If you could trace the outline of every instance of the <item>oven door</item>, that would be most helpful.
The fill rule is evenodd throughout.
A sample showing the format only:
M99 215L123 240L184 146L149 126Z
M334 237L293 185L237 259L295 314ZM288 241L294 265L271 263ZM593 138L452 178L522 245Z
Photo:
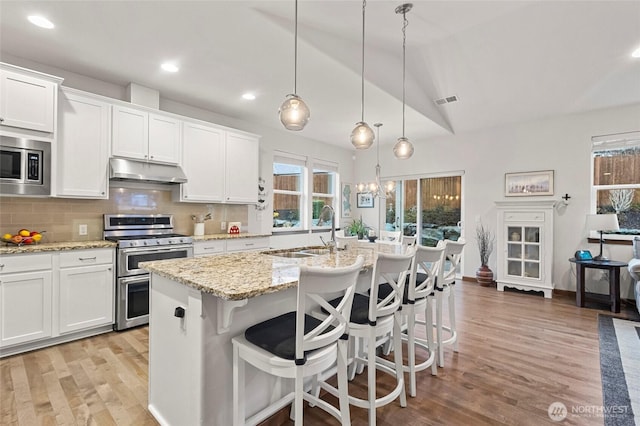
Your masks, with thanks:
M117 285L116 321L114 325L114 330L123 330L132 327L149 323L149 284L150 276L146 274L133 277L119 278Z
M118 251L118 277L124 277L144 274L147 272L139 267L139 263L143 262L170 259L193 257L193 245L175 245L173 246L158 248L132 248L122 249Z

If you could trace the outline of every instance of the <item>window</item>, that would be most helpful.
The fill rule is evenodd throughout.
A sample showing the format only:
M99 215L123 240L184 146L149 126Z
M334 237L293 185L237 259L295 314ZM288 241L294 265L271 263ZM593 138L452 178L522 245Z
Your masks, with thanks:
M315 160L313 167L312 210L312 224L314 228L330 228L330 222L324 221L320 221L320 213L325 204L333 207L337 218L341 215L337 209L336 197L337 189L337 164L326 162L319 160Z
M640 131L620 134L592 137L592 166L593 170L592 203L594 211L599 214L608 213L617 213L621 234L640 234Z
M330 228L330 222L320 222L320 213L325 204L334 207L336 219L340 216L337 203L337 189L339 185L338 164L316 159L309 162L306 157L285 153L275 153L273 165L273 231L308 230L310 227L314 229L323 229ZM306 166L311 162L311 167Z
M287 230L300 229L304 229L305 205L305 192L307 178L306 173L306 161L303 157L298 157L287 154L274 154L273 171L273 229L280 229L287 228Z

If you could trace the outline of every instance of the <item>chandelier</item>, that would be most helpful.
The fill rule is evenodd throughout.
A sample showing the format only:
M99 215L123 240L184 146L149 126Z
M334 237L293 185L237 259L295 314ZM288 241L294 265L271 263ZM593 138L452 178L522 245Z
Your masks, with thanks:
M375 123L376 130L377 134L376 138L378 142L377 145L377 163L375 169L375 181L368 183L358 183L356 186L358 192L364 192L372 194L373 198L377 197L380 199L386 199L388 193L393 191L395 186L393 181L390 181L381 186L380 175L381 167L379 163L379 147L380 145L379 128L384 124L380 123Z

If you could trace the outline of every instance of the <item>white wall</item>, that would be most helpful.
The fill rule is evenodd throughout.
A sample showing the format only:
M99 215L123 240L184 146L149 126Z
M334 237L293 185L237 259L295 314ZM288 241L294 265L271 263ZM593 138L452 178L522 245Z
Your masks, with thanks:
M476 219L480 218L495 231L497 218L494 201L504 200L504 173L511 172L555 170L555 196L535 198L559 200L566 192L572 197L567 208L556 208L554 232L555 236L553 277L555 288L575 291L575 270L568 261L576 249L589 249L597 254L599 245L587 243L585 231L585 215L590 212L590 158L591 136L640 130L640 103L629 106L556 117L423 141L412 141L416 151L411 159L402 161L393 158L392 147L395 136L383 137L380 160L382 178L463 170L464 200L462 211L464 234L468 242L463 262L463 275L474 276L480 262L474 237ZM355 175L362 180L370 180L374 177L375 149L357 153ZM586 287L588 291L608 293L606 277L601 273L590 271ZM627 261L632 258L631 246L617 246L609 245L604 247L613 259ZM621 275L621 293L623 298L633 299L629 273L624 269ZM377 209L355 209L355 218L361 214L367 224L377 224ZM490 258L490 267L497 272L495 252ZM411 139L411 129L407 129L407 136Z

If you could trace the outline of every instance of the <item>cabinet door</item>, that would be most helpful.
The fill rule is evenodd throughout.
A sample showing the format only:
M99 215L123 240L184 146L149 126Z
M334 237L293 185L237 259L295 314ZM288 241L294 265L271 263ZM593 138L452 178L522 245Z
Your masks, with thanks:
M0 107L0 125L53 133L54 127L55 96L58 84L49 81L7 70L0 70Z
M115 285L113 269L111 265L95 265L89 266L60 269L59 325L61 334L113 323L114 297L114 291Z
M57 195L62 196L86 198L108 198L108 169L109 153L110 105L92 98L62 91L60 98L60 106L59 111L60 121L58 144Z
M178 164L180 159L181 148L180 127L180 121L173 118L156 114L149 114L149 160L155 162Z
M2 275L0 279L0 345L6 346L28 342L52 336L52 272L46 271Z
M239 134L228 132L226 139L226 155L225 198L224 202L241 203L257 203L258 199L259 157L259 143L257 138L247 135Z
M199 125L194 123L183 122L183 166L188 182L181 185L181 201L204 202L223 202L224 182L224 148L225 132L218 128ZM243 166L242 170L235 168L236 174L243 174L248 171Z
M135 109L122 106L113 106L112 129L112 155L129 158L146 160L148 156L148 113Z

